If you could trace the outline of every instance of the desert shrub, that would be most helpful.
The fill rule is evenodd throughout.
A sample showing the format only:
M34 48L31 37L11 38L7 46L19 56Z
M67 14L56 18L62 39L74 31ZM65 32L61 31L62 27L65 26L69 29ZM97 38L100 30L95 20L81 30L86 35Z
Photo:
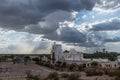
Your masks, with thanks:
M67 63L66 62L62 62L64 63L61 63L61 68L62 72L64 68L65 69L67 67Z
M74 71L76 68L76 64L70 64L69 66L69 70L72 71Z
M83 71L84 69L84 65L82 64L78 65L77 67L79 71Z
M86 75L89 76L101 76L105 73L102 71L90 70L88 71L86 71Z
M44 66L49 67L52 65L48 62L46 62L45 61Z
M79 75L76 73L72 73L68 78L68 80L79 80Z
M62 62L61 61L57 61L55 65L56 67L60 67Z
M108 76L113 76L111 77L115 76L119 78L120 78L120 71L119 70L117 71L110 71L108 72Z
M69 74L65 73L62 73L61 76L62 78L66 78L69 77Z
M59 76L57 72L53 72L49 74L47 78L51 80L59 80Z
M26 80L41 80L40 77L40 75L35 75L37 76L32 75L30 71L26 72L27 75Z
M120 77L115 77L115 79L113 80L120 80Z

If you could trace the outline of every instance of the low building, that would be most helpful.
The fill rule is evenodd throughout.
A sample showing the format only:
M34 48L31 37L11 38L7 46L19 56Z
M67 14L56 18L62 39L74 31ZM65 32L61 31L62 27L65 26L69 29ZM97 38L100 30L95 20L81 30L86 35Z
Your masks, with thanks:
M45 56L43 56L42 58L42 62L43 61L47 62L48 60L49 59Z

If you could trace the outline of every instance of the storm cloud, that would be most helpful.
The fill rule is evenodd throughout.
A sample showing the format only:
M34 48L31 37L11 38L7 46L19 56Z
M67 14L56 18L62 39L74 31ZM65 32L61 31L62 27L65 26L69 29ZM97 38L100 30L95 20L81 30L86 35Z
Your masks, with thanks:
M68 43L80 43L85 41L85 35L77 30L78 29L71 28L67 26L62 28L60 28L60 23L67 21L71 22L75 20L75 18L73 14L74 12L78 12L84 9L88 10L92 10L97 0L93 1L93 0L56 0L26 0L22 1L14 0L0 0L0 27L4 29L19 31L24 32L28 32L28 33L41 35L42 34L44 35L43 38L47 38L47 39L60 41ZM58 31L62 34L58 34L57 32Z
M47 34L55 31L59 28L59 24L60 22L64 22L65 20L68 21L73 21L74 19L74 17L72 17L72 14L68 12L64 11L60 11L62 10L58 11L57 11L48 15L49 16L44 17L44 21L41 21L36 24L32 24L27 26L26 25L24 31L35 34Z
M103 22L101 22L92 26L94 27L90 30L99 31L106 31L115 30L119 30L120 28L120 19L118 18L111 18L113 19L109 19Z
M3 28L9 29L20 30L25 29L23 28L27 25L34 24L36 24L41 21L46 21L43 19L51 13L53 13L59 10L70 12L74 11L78 11L84 9L91 10L93 7L95 3L93 0L73 0L75 1L71 0L48 0L50 1L46 0L26 0L22 1L14 0L0 0L0 26ZM63 14L62 14L63 16L65 15ZM65 21L64 17L63 18ZM54 25L53 27L55 27Z
M56 31L50 34L45 35L44 38L49 38L47 39L53 40L62 41L66 43L81 43L85 41L86 41L86 37L83 33L79 32L76 28L65 27L61 27L63 28L60 28Z

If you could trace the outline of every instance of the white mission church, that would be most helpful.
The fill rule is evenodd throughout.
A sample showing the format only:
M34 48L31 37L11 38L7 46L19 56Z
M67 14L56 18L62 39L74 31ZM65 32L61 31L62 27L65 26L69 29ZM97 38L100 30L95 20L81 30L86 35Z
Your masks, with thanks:
M117 57L119 58L115 61L110 61L107 59L85 59L82 52L78 52L74 49L72 49L69 51L64 51L63 53L62 46L59 44L54 43L52 46L51 53L51 63L53 63L53 64L57 61L66 62L68 64L76 63L77 64L85 64L87 68L88 67L91 67L91 63L95 61L96 62L98 62L99 66L99 67L104 68L119 68L120 66L120 56Z

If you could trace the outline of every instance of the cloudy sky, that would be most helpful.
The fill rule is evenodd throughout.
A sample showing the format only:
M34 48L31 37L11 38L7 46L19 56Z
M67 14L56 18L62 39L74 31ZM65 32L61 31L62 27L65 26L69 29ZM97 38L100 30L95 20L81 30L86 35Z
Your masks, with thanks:
M109 51L120 52L120 4L120 0L0 0L0 53L6 54L10 53L15 54L32 54L49 53L51 46L52 45L54 41L58 43L63 45L63 49L68 49L74 48L79 51L86 52L94 52L97 50L102 50L100 49L105 48Z

